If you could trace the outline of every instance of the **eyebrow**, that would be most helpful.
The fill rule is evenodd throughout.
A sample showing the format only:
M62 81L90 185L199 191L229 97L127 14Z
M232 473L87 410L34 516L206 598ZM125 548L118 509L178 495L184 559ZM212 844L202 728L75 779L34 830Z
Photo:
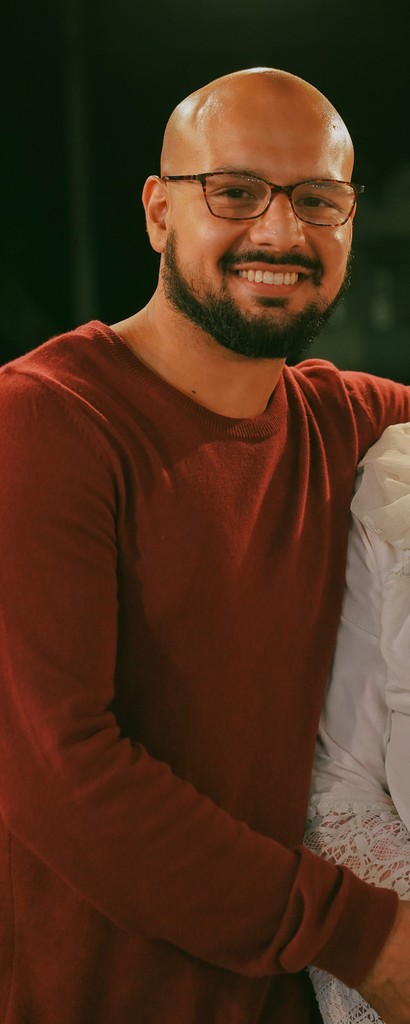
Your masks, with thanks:
M216 167L213 173L225 172L226 173L236 173L251 177L262 177L257 171L235 166L230 165L220 167Z

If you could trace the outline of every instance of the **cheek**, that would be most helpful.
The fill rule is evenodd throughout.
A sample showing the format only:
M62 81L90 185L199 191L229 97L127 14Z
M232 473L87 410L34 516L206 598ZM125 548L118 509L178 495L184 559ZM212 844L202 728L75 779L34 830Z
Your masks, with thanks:
M347 262L351 246L352 232L350 223L335 230L328 242L321 253L321 258L324 269L324 278L329 280L332 277L337 285L341 284L345 275Z
M244 231L238 228L227 221L213 217L209 214L209 219L203 220L200 224L196 220L191 227L191 238L195 240L195 245L199 252L205 260L218 261L229 251L237 249L240 238Z
M200 207L198 203L194 203L191 208L175 208L169 223L174 228L181 262L185 262L188 258L192 262L200 262L202 266L210 268L217 266L224 255L231 250L235 251L239 248L244 231L244 227L215 217L205 208Z

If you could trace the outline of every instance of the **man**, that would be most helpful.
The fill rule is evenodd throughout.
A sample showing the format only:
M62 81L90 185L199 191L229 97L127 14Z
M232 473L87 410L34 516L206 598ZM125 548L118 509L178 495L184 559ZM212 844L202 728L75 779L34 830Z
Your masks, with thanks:
M161 260L158 289L146 308L111 329L96 322L49 342L3 369L1 377L1 674L2 953L1 1020L8 1024L301 1024L319 1019L305 965L313 963L361 990L389 1023L410 1021L410 979L406 962L410 908L389 891L373 889L340 867L322 861L301 846L317 724L338 623L343 587L350 500L358 459L389 423L410 419L410 396L406 387L358 374L342 374L328 363L312 361L290 370L285 357L303 354L346 286L353 217L359 189L349 185L354 157L350 137L336 110L312 86L282 71L255 69L220 78L181 103L166 128L160 176L150 176L143 191L149 237Z

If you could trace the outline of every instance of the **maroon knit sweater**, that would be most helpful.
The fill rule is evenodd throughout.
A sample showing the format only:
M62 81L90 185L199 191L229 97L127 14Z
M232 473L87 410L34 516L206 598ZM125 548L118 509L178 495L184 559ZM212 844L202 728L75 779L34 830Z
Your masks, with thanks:
M390 422L410 419L410 395L405 387L361 374L343 374L326 362L311 360L283 373L266 412L252 419L229 419L202 408L144 367L109 328L95 322L47 343L4 368L0 375L0 752L0 1022L6 1024L300 1024L316 1020L315 1004L304 967L312 961L354 985L366 974L392 925L397 896L365 885L352 874L316 858L301 846L315 734L339 616L343 586L350 499L357 461Z

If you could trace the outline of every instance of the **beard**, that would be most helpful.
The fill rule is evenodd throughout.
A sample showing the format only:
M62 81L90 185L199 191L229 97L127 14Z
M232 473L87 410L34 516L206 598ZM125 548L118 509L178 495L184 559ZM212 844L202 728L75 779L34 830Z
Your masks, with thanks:
M276 323L268 309L286 307L289 299L258 296L254 304L262 311L254 314L242 311L228 292L226 278L230 267L239 265L238 256L227 254L220 262L224 280L219 295L206 288L200 292L193 281L184 276L178 262L175 229L170 229L164 252L162 277L165 295L173 307L192 323L225 348L239 355L252 359L269 359L284 358L294 363L303 357L330 317L350 284L352 253L348 255L344 280L335 298L329 304L322 300L312 301L300 313L288 314L286 322ZM252 251L241 254L241 262L261 262L272 264L299 266L312 270L318 283L323 271L321 264L299 254L289 253L275 259L260 252Z

